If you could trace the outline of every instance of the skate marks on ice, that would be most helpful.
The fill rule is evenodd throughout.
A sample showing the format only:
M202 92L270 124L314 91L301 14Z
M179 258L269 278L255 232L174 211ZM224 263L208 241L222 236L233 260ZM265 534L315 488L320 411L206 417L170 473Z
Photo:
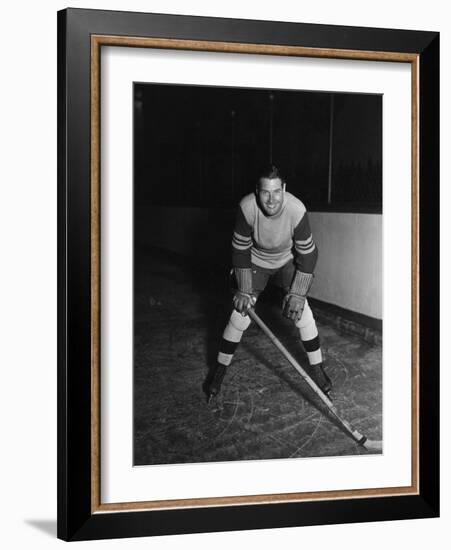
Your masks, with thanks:
M210 364L216 355L220 336L229 312L226 305L230 302L226 277L221 278L153 253L147 257L142 256L136 268L134 296L134 463L138 465L306 457L353 455L368 453L350 439L321 412L321 407L299 375L285 360L274 346L254 324L247 330L223 383L222 391L208 406L203 388ZM333 382L332 400L341 414L369 439L382 439L382 350L380 345L371 345L354 336L340 333L326 322L318 322L327 371ZM297 360L308 371L307 358L300 345L297 331L288 321L281 318L279 300L261 304L263 317Z
M256 327L250 327L224 381L221 393L207 406L202 386L206 375L207 344L204 330L195 322L173 326L169 330L153 330L152 341L142 342L135 354L135 464L155 464L348 455L367 453L351 440L323 414L325 412L297 373L270 344L266 345ZM372 439L381 439L381 397L380 378L375 371L381 360L381 351L360 342L345 342L328 346L329 338L324 338L327 367L334 384L332 397L335 405L354 426ZM297 357L307 370L305 357L298 350ZM292 350L299 343L293 340L288 347ZM321 331L327 333L334 330L320 326ZM353 353L349 359L349 347Z

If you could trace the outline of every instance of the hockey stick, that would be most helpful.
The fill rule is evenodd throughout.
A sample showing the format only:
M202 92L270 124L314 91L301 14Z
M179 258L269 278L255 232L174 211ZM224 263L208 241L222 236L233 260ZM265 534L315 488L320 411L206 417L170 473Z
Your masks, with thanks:
M247 313L258 325L287 360L294 367L304 380L327 407L330 412L344 430L347 435L351 437L354 441L368 450L382 450L382 441L372 440L368 439L354 428L350 423L340 417L336 408L331 401L288 351L257 314L254 309L250 308Z

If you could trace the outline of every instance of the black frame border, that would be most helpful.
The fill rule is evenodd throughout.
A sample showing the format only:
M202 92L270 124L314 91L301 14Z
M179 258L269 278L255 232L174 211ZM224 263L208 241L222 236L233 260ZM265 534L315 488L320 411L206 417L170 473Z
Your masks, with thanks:
M65 540L82 540L269 528L310 525L437 517L439 513L439 79L439 33L431 32L289 23L80 9L66 9L58 13L58 537ZM100 513L91 514L91 315L90 140L90 39L93 34L259 44L418 54L420 70L419 93L419 237L420 259L419 288L420 326L419 447L420 495L178 509Z

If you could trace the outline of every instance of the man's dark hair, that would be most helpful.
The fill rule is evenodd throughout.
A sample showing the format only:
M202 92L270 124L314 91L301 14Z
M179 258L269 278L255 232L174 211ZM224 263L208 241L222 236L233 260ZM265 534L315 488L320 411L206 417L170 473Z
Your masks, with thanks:
M259 178L263 178L272 179L280 178L283 183L284 179L280 171L275 165L271 164L270 165L266 165L260 172L259 174Z

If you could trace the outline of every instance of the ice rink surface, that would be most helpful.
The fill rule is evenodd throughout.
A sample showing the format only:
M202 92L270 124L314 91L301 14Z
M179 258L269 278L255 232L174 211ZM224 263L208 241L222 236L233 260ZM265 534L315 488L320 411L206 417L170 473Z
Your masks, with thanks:
M214 363L222 331L230 313L231 301L227 270L202 266L162 251L137 249L135 253L134 314L134 464L139 465L353 455L367 453L333 423L324 406L300 376L254 323L246 332L224 381L221 393L207 405L204 385L210 366ZM321 312L312 308L316 317L326 369L333 382L331 397L340 414L369 439L382 440L382 346L369 342L356 335L339 330L336 323L326 321ZM281 316L281 297L268 288L259 300L256 310L307 373L309 366L295 327Z

